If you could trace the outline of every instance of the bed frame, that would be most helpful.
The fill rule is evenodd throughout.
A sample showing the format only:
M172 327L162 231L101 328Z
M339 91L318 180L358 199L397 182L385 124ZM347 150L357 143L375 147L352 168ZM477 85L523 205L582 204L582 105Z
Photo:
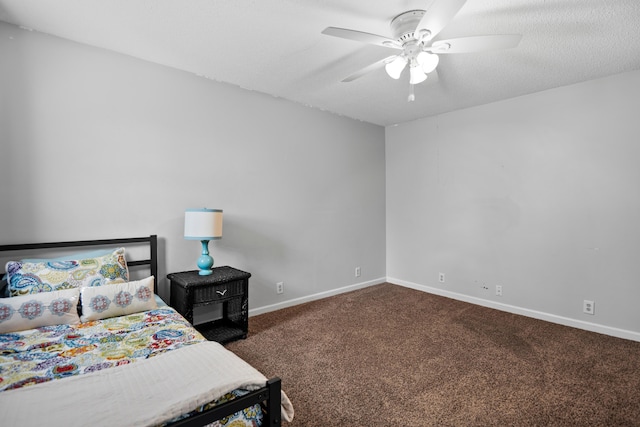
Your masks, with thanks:
M194 427L206 425L256 404L264 404L266 414L263 420L265 427L281 426L281 381L277 376L268 380L265 387L261 388L222 404L216 406L208 410L170 424L173 427ZM56 242L0 245L0 256L4 257L5 253L38 249L63 249L77 247L94 247L119 245L124 246L128 245L149 246L149 259L127 260L127 265L131 268L146 267L155 278L154 293L158 294L158 268L157 235L151 235L147 237L125 238ZM4 275L3 271L0 276Z

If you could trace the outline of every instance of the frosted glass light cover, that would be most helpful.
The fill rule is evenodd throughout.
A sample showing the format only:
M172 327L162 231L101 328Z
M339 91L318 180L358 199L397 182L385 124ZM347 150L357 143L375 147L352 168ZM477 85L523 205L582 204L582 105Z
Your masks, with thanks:
M436 68L439 62L439 56L435 54L428 53L423 51L424 52L419 53L416 60L422 67L424 73L429 73L433 72Z
M223 211L219 209L209 209L203 208L201 209L189 209L185 210L184 238L191 240L212 240L221 239L222 235Z
M397 56L394 60L387 64L386 63L385 69L388 75L394 79L399 79L399 78L407 63L407 59L401 56Z
M410 71L410 84L412 85L420 83L426 80L427 76L424 72L420 66L416 65L417 66L411 66Z

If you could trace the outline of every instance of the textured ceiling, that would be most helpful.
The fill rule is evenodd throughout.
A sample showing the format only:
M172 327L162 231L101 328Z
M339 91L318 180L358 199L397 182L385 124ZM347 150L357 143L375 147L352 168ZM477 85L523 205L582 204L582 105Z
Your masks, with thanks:
M341 83L342 79L363 67L395 53L389 49L324 35L320 32L329 25L390 36L390 19L407 10L428 9L432 0L42 0L0 0L0 20L82 43L107 49L193 73L204 77L272 95L348 117L381 125L389 125L640 68L640 0L469 0L436 39L492 34L523 34L519 47L507 50L442 56L437 71L438 76L416 86L416 101L407 103L409 88L406 72L400 80L391 80L382 69L349 83Z

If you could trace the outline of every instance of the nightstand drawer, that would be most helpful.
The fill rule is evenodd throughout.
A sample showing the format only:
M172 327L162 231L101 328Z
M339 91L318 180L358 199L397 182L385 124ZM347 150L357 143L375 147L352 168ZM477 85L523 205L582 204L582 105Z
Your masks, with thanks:
M244 293L243 287L244 281L242 280L238 280L218 285L206 287L193 288L193 301L194 305L205 304L243 295Z

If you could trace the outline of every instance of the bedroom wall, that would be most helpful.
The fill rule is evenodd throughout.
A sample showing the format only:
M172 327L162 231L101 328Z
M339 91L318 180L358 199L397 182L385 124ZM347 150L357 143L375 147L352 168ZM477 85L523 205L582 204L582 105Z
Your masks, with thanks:
M385 280L384 129L144 61L25 30L0 22L0 199L0 243L108 238L158 234L160 239L160 294L168 299L167 272L195 269L201 244L183 239L184 208L205 207L224 209L224 238L209 245L216 265L231 265L252 273L250 284L250 309L254 313ZM283 280L286 293L276 296L275 283ZM354 277L354 267L361 267L362 277Z
M640 70L386 128L387 211L387 276L392 282L517 313L640 341L640 263L638 259L640 239L639 142ZM583 300L595 300L595 315L583 314ZM496 296L495 286L502 286L503 296ZM439 273L445 273L445 283L439 282Z

